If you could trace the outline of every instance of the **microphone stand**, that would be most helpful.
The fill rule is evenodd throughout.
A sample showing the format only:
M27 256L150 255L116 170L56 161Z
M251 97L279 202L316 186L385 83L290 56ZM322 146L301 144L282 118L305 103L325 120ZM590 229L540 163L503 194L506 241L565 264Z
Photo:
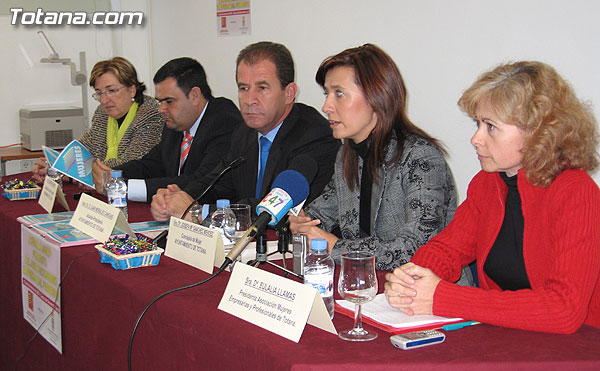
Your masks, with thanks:
M214 185L226 172L236 167L240 164L245 161L245 157L239 157L234 160L217 175L199 196L194 199L188 206L182 214L180 219L184 219L187 214L194 204L198 202ZM168 228L162 232L156 237L155 237L154 241L158 246L164 239L166 244L166 240L168 233Z
M239 157L234 160L216 176L202 193L191 202L182 214L181 219L184 219L187 214L194 204L198 202L214 185L226 172L236 167L246 159L243 157Z
M299 201L306 199L308 196L310 188L308 182L304 176L297 171L293 170L283 170L275 179L272 185L273 193L269 192L256 208L258 215L257 219L249 229L235 245L226 257L226 260L232 260L238 257L251 240L261 235L269 222L274 219L277 221L277 227L285 227L288 221L285 215L291 208L299 205ZM257 242L257 258L249 263L256 266L265 263L269 263L266 255L267 249L263 236ZM289 235L289 228L284 228L279 231L280 245L279 249L282 253L285 261L285 254L288 250L285 244L286 235ZM284 267L277 267L289 274L298 275ZM274 190L279 188L281 192ZM287 236L287 242L289 242L289 236Z
M287 215L276 225L276 231L278 238L278 248L277 252L281 253L283 257L283 267L286 268L286 254L289 252L288 245L289 247L290 235L288 217Z
M303 280L303 276L296 273L288 269L286 265L286 255L289 251L288 247L290 238L289 223L286 216L277 224L276 229L278 237L278 250L267 255L267 238L265 233L261 233L256 236L256 258L248 262L247 264L256 267L263 264L268 264L277 268L285 272L287 278L291 274ZM268 260L268 257L277 253L281 253L283 257L283 266L278 265Z

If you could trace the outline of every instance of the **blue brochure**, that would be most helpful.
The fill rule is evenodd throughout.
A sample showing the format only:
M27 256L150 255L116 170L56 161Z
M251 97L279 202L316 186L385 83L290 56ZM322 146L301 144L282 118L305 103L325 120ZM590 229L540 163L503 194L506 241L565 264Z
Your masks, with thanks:
M44 146L42 146L43 151L45 156L48 163L52 165L56 160L60 154L61 153L51 148Z
M68 224L75 212L71 211L58 213L46 214L28 215L17 218L17 221L34 230L48 240L62 247L81 245L100 242ZM132 230L143 235L148 236L148 232L159 231L169 228L169 222L151 221L145 221L130 224ZM127 233L116 227L115 228L112 235L123 235Z
M88 150L80 143L76 139L70 142L58 156L52 165L57 171L93 188L94 186L92 175L92 165L94 158Z
M73 215L74 211L66 211L62 212L47 214L26 215L17 218L17 222L18 221L28 227L30 227L35 224L54 221L70 221Z

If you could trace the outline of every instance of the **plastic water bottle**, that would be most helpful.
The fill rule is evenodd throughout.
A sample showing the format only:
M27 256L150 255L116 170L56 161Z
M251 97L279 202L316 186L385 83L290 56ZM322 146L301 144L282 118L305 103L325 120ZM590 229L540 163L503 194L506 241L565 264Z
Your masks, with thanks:
M47 176L54 181L62 188L62 174L59 172L54 168L46 161Z
M217 209L213 213L211 217L209 226L210 228L219 230L222 238L226 253L229 251L234 243L235 242L226 236L233 236L235 232L236 217L232 210L226 209L230 204L230 200L226 199L219 199L216 203Z
M317 289L322 297L331 319L334 317L334 300L333 296L334 276L335 264L333 260L327 252L327 241L324 239L312 239L310 243L310 253L306 258L304 269L304 284L311 286Z
M116 207L122 211L124 215L126 220L128 219L127 202L127 185L122 176L122 170L112 170L111 173L111 179L107 185L107 193L108 203L112 206Z

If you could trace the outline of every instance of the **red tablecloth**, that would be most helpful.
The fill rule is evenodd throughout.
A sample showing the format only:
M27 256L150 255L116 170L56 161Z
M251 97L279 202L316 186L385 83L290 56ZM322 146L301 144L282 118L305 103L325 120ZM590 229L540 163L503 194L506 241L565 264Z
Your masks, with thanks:
M204 285L169 295L157 302L146 314L136 334L133 352L133 368L137 370L196 369L270 369L321 370L352 369L387 370L395 368L424 370L431 369L600 369L600 329L585 326L572 335L557 335L515 330L485 325L474 326L457 331L448 332L446 341L439 345L406 351L396 349L390 344L388 334L367 325L367 329L379 332L378 340L365 343L353 343L340 340L336 336L307 325L299 343L287 340L217 309L229 276L225 273ZM63 370L67 369L122 370L127 368L127 346L134 322L144 307L159 294L170 289L196 282L208 277L206 273L163 256L159 266L121 271L114 270L108 264L100 264L98 254L92 253L77 259L63 284L62 293L63 356L40 336L35 339L17 370ZM20 281L20 224L15 221L18 216L45 212L35 201L9 201L2 198L0 202L0 234L2 238L0 322L3 343L0 352L0 369L11 367L34 330L23 318ZM62 272L73 258L85 252L94 250L91 245L62 248ZM131 222L150 220L149 206L130 202L129 213ZM353 319L337 314L333 322L338 330L351 328ZM74 207L76 203L70 194L68 203ZM75 187L67 187L67 193L75 193Z

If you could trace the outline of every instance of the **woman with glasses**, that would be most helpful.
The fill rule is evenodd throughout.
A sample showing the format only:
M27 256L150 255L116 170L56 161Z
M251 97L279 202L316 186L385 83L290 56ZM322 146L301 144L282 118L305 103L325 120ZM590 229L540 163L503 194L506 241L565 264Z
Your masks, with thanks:
M470 183L465 201L459 206L451 223L428 243L420 248L410 262L388 274L384 292L390 304L408 314L431 314L469 319L495 325L527 330L566 334L575 332L583 324L600 327L600 190L589 174L598 166L598 139L597 124L590 106L577 98L569 84L551 67L543 63L526 61L501 65L481 75L473 85L464 92L457 104L475 121L476 130L471 140L482 169ZM463 288L452 283L463 267L476 258L480 288Z
M445 227L452 218L456 207L456 192L452 174L444 158L444 152L439 142L410 121L406 113L406 89L400 72L391 57L375 45L367 44L359 47L348 49L323 61L316 74L316 81L324 89L325 101L322 110L327 114L335 139L345 139L336 159L333 177L320 196L303 209L304 215L289 218L291 232L305 234L310 238L325 238L331 255L338 263L342 253L359 250L372 252L376 257L376 268L382 270L390 270L409 261L417 249ZM468 283L471 277L468 271L462 283Z
M159 105L155 99L142 93L147 89L144 84L138 80L137 73L133 65L123 57L116 57L109 60L101 61L95 64L90 75L90 86L94 88L95 92L92 96L100 103L93 116L91 126L79 140L91 153L95 157L101 160L112 168L123 163L140 158L144 155L160 141L164 122L158 111ZM46 172L44 162L40 161L34 167L33 172L35 180L42 180Z

